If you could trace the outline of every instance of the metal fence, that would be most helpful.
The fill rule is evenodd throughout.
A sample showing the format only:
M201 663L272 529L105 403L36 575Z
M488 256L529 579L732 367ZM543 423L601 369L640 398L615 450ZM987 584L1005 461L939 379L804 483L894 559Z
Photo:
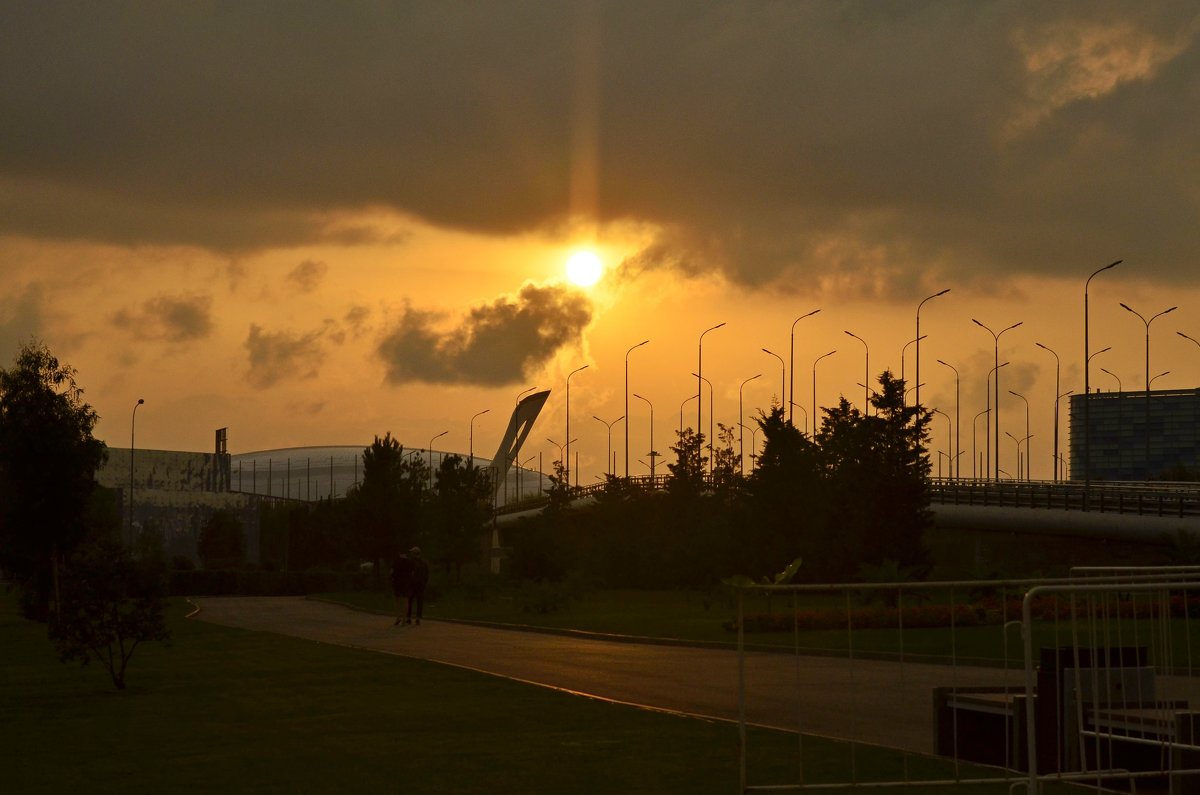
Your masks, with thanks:
M1200 607L1200 567L1079 569L1064 580L766 586L739 589L737 607L740 792L831 790L908 786L1005 787L1037 793L1046 782L1075 783L1101 791L1200 792L1200 677L1200 642L1190 621ZM747 727L764 726L796 732L797 749L792 780L768 781L748 767ZM815 736L837 739L845 745L847 765L839 778L806 776L805 743ZM790 655L757 647L763 629L792 632ZM859 761L882 748L898 759L889 774Z

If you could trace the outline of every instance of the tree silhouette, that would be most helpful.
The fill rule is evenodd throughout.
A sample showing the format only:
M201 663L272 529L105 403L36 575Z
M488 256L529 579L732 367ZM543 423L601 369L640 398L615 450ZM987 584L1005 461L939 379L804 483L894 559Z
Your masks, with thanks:
M61 362L43 345L31 341L21 347L11 368L0 370L0 567L9 573L22 592L21 607L28 617L44 620L58 588L58 573L66 557L85 535L87 506L95 488L94 473L107 457L105 445L91 435L99 416L82 398L83 390L77 385L75 369Z
M363 450L363 479L361 484L351 492L355 517L353 539L355 549L361 557L372 562L376 587L382 587L383 561L392 559L398 552L411 546L418 540L425 492L429 474L424 462L411 455L406 455L403 447L389 432L382 438L376 436L372 444Z
M459 455L449 455L441 461L436 477L436 487L432 505L432 558L453 573L456 583L460 578L463 564L479 559L483 527L490 515L491 483L483 469L471 465Z

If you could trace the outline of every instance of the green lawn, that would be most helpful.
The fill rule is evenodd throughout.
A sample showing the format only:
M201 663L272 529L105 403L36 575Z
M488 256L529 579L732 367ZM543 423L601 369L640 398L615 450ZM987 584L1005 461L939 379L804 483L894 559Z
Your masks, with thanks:
M737 727L644 711L415 660L210 625L183 618L187 605L177 600L169 609L174 644L140 648L132 661L126 692L117 693L102 670L59 664L46 638L44 627L16 617L10 595L0 596L0 649L4 650L0 688L0 748L4 748L4 792L236 792L589 793L731 793L737 790ZM777 783L796 780L796 736L754 729L750 732L750 783ZM805 776L811 782L846 776L848 745L805 739ZM899 775L904 762L898 754L860 747L856 749L860 778ZM909 776L949 775L947 763L908 756ZM1001 786L969 792L1005 792Z

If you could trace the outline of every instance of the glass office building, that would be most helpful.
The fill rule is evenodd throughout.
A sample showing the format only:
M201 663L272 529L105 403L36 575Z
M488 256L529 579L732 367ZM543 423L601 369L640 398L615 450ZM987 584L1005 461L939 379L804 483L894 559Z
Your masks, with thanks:
M1069 446L1070 478L1075 481L1085 481L1085 454L1090 446L1090 479L1102 481L1134 481L1160 479L1179 468L1200 469L1200 435L1197 430L1200 419L1200 389L1144 391L1097 392L1087 396L1071 395L1069 407ZM1090 424L1090 433L1085 437L1085 423Z

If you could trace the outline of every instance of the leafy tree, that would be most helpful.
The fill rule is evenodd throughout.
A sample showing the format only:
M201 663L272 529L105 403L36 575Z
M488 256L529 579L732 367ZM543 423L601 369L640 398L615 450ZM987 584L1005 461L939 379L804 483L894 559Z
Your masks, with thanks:
M930 466L926 449L930 412L904 404L904 382L885 371L879 379L880 389L872 399L876 416L865 416L842 399L836 408L827 409L817 436L827 488L826 500L829 508L825 562L828 572L839 578L850 578L864 565L876 566L889 559L905 569L920 571L928 560L922 540L924 531L931 523L928 483Z
M490 516L491 483L484 470L470 464L459 455L449 455L441 461L436 478L436 489L432 504L433 522L433 559L444 566L447 572L453 571L455 582L460 581L462 565L480 558L481 542L484 525Z
M400 550L410 547L419 539L423 507L429 472L423 461L405 453L403 446L389 432L382 438L376 436L372 444L363 451L363 479L359 487L351 492L355 513L353 542L356 552L363 558L374 563L375 587L382 587L383 561L392 559Z
M677 433L677 443L670 448L676 454L676 462L667 464L671 474L667 483L668 493L680 495L697 495L703 490L705 467L709 459L702 454L705 437L702 433L698 433L689 427Z
M746 523L747 537L740 551L740 570L762 577L772 571L779 561L803 556L810 561L821 559L818 549L824 541L826 504L819 448L790 422L786 420L782 407L776 406L757 420L764 439L762 451L747 484L751 517ZM819 576L819 571L810 565L803 573L809 577Z
M29 617L45 620L52 600L58 605L58 574L64 560L85 535L87 506L95 488L94 474L107 455L105 445L92 436L99 415L82 398L83 392L76 382L76 370L60 361L43 345L31 341L20 348L12 368L0 370L0 565L23 591L22 606Z
M161 560L148 557L138 560L133 558L114 536L103 536L80 544L65 566L61 587L61 609L49 632L64 663L75 659L85 666L94 660L107 670L116 689L125 690L127 665L141 642L152 641L168 642L170 636L163 614L163 599L165 592L165 567Z
M238 568L245 562L245 552L244 529L238 516L230 509L220 509L213 513L201 531L197 546L197 553L205 569L213 570Z

